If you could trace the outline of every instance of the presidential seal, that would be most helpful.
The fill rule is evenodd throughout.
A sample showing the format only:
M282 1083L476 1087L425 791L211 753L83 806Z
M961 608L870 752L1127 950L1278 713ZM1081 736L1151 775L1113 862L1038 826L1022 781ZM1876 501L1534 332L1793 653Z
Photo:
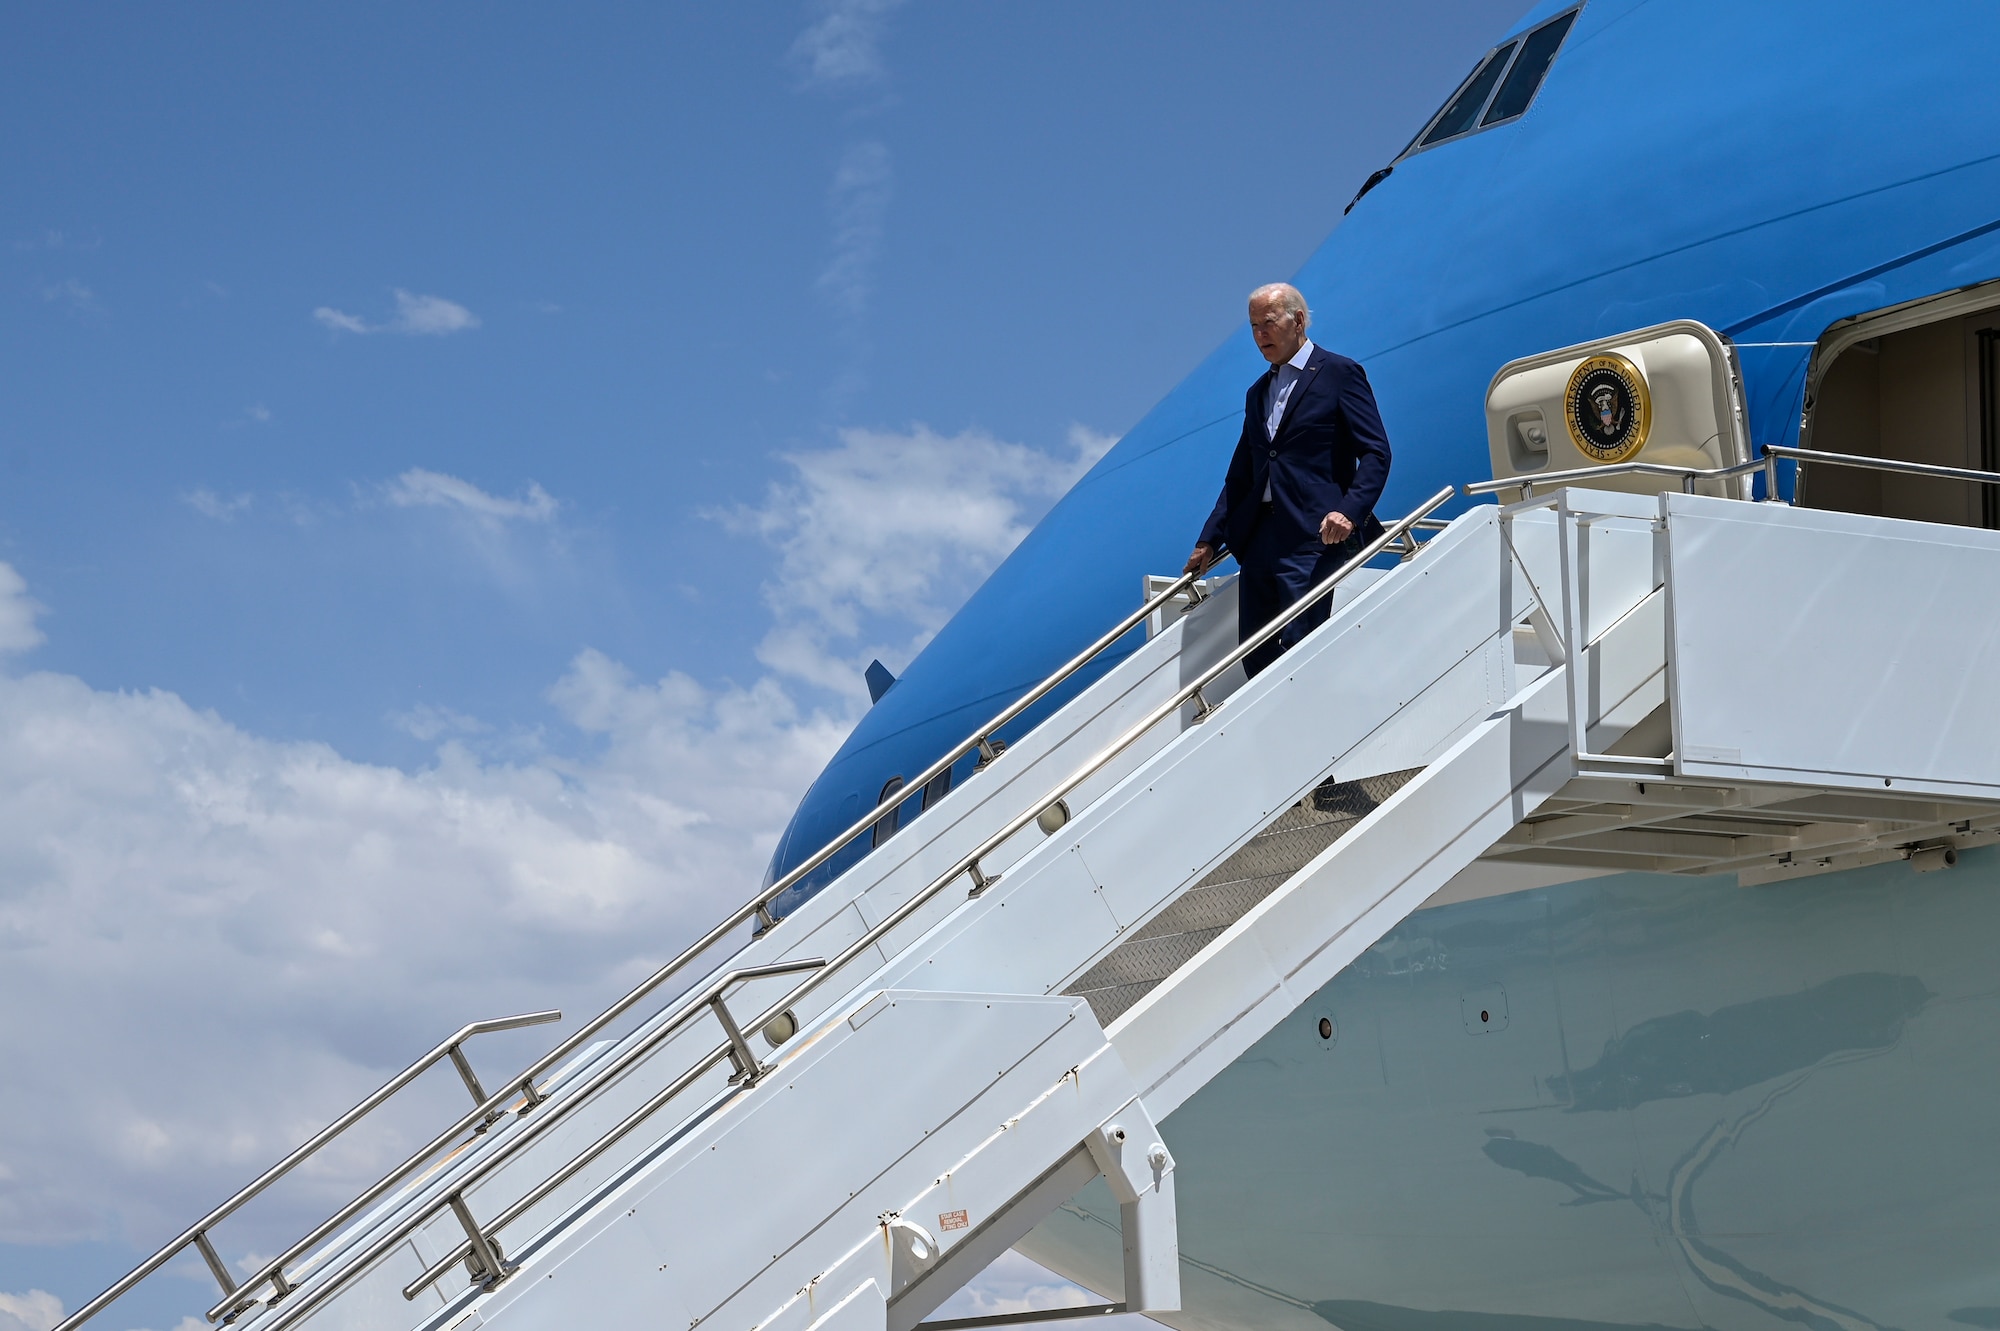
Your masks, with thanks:
M1571 440L1587 457L1599 463L1612 464L1630 459L1643 446L1650 428L1651 407L1647 383L1638 368L1627 358L1612 353L1585 358L1569 379L1565 401L1565 416Z

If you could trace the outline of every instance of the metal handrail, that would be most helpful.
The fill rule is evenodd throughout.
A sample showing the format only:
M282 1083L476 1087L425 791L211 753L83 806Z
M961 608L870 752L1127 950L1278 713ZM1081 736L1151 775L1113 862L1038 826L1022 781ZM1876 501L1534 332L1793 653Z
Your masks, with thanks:
M191 1245L195 1246L227 1296L238 1289L209 1239L208 1232L442 1059L450 1058L477 1102L488 1098L459 1047L471 1037L561 1020L560 1010L547 1010L469 1023L400 1072L136 1267L133 1271L55 1326L54 1331L68 1331L82 1324Z
M392 1189L394 1185L468 1129L481 1131L518 1098L525 1112L545 1099L533 1082L747 921L756 919L760 932L777 924L768 904L882 820L880 804L810 857L772 883L491 1096L475 1091L478 1105L310 1233L238 1285L231 1282L203 1232L277 1176L263 1178L174 1241L56 1327L54 1331L72 1331L195 1241L228 1297L245 1294L268 1281L279 1296L290 1291L282 1269ZM918 791L974 749L980 752L982 766L998 757L994 735L1161 608L1184 594L1204 600L1198 573L1187 573L1166 587L996 715L901 789ZM369 1097L338 1122L342 1129L386 1100L388 1092ZM471 1088L479 1084L449 1041L429 1058L450 1055ZM227 1297L210 1315L212 1320L247 1306L250 1298ZM325 1143L317 1137L287 1159L286 1170ZM476 1030L507 1029L476 1023L453 1040ZM426 1062L402 1075L406 1079L431 1064Z
M560 1013L540 1013L470 1024L389 1082L54 1329L72 1331L187 1247L196 1246L228 1297L209 1316L232 1316L257 1299L250 1291L267 1282L279 1298L292 1290L282 1270L467 1129L484 1131L514 1098L523 1114L545 1101L534 1080L753 917L763 931L776 924L768 905L882 820L880 804L772 884L493 1095L486 1096L457 1046L472 1035L559 1019ZM441 1058L450 1056L478 1103L474 1110L241 1285L233 1284L205 1233ZM1369 560L1393 549L1409 559L1418 551L1415 532L1440 530L1447 523L1427 517L1456 493L1450 486L1392 525L1327 579L1067 778L1031 810L1018 816L832 960L729 971L602 1069L594 1069L574 1094L482 1160L445 1200L422 1211L421 1224L448 1203L471 1226L461 1195L619 1072L678 1030L729 986L746 978L812 969L815 973L748 1025L753 1031L782 1014L932 899L962 873L971 877L975 897L999 879L981 872L979 860L1054 807L1068 794L1167 716L1195 700L1197 723L1215 710L1202 691ZM1687 468L1640 461L1467 484L1460 488L1468 498L1517 487L1529 499L1535 488L1628 473L1676 477L1690 493L1698 482L1766 472L1768 494L1776 496L1776 462L1783 458L2000 485L2000 473L1768 445L1761 457L1723 468ZM994 735L1157 610L1185 593L1204 600L1198 580L1204 571L1185 573L897 791L896 804L977 749L983 766L997 756ZM733 1021L717 1007L732 1037L485 1227L493 1233L517 1219L693 1082L747 1047ZM287 1322L345 1283L344 1274L288 1310ZM482 1239L475 1233L437 1272L475 1252ZM349 1272L377 1256L380 1241Z
M1801 462L1825 463L1862 469L1968 481L1990 484L2000 484L2000 473L1978 469L1962 468L1858 455L1843 454L1779 445L1767 445L1764 453Z
M500 1160L508 1159L595 1091L684 1025L687 1018L740 981L816 968L828 964L821 958L734 969L722 975L686 1003L667 1026L650 1034L646 1039L622 1052L609 1066L594 1071L578 1092L557 1102L548 1114L528 1120L528 1127L503 1137L497 1149ZM319 1243L337 1224L329 1220L310 1236L273 1260L240 1287L236 1294L247 1297L228 1298L207 1311L210 1321L231 1317L256 1300L248 1293L305 1250ZM491 1171L475 1167L472 1177L460 1180L444 1199L421 1210L419 1222L430 1218ZM323 1294L315 1294L302 1305L287 1310L295 1315L316 1303ZM390 1246L416 1228L414 1224L398 1230L385 1246ZM734 1044L727 1043L715 1052L725 1058ZM288 1280L278 1297L291 1293L292 1286ZM750 1025L754 1031L763 1025L762 1021ZM349 1211L360 1207L351 1203Z
M982 872L978 862L1052 808L1156 725L1193 699L1199 704L1198 721L1221 705L1208 703L1201 692L1250 653L1265 644L1367 562L1386 551L1457 493L1453 487L1444 487L1408 516L1386 526L1381 534L1293 604L1087 760L1027 810L1012 819L829 960L815 965L812 974L744 1026L755 1030L787 1012L922 908L962 875L970 877L974 898L1000 879ZM415 1210L390 1230L375 1237L344 1269L304 1292L298 1301L287 1305L272 1329L291 1323L343 1287L348 1280L442 1211L452 1209L471 1232L449 1261L441 1261L404 1292L411 1296L492 1241L490 1237L533 1206L525 1197L488 1225L474 1227L463 1201L464 1194L491 1174L669 1033L663 1029L591 1074L585 1085L499 1142L455 1180L449 1192ZM727 1046L716 1048L530 1192L535 1202L542 1199L663 1105L727 1058ZM671 1021L675 1030L711 1000L708 991L682 1005ZM485 1267L487 1283L505 1276L504 1263L501 1270Z
M723 1002L727 990L742 981L819 969L828 964L822 957L797 961L731 970L685 1004L669 1023L620 1055L613 1065L599 1072L582 1094L568 1097L509 1140L496 1157L489 1157L458 1180L442 1204L458 1213L462 1222L470 1219L463 1199L467 1192L587 1098L590 1091L614 1078L708 1006L719 1016L728 1038L524 1195L483 1228L467 1223L468 1236L403 1289L405 1299L412 1299L506 1227L595 1160L644 1119L728 1059L737 1065L733 1085L747 1089L764 1072ZM392 1248L439 1212L435 1203L408 1218L379 1246Z
M1703 469L1648 462L1631 462L1520 476L1466 484L1459 489L1469 498L1510 489L1520 489L1523 501L1533 497L1534 488L1619 475L1654 475L1681 479L1684 492L1693 493L1697 481L1729 479L1759 471L1767 473L1767 494L1776 494L1776 461L1785 450L1774 451L1774 446L1767 446L1764 456L1729 466Z
M1518 488L1524 500L1531 498L1535 488L1616 475L1637 474L1681 478L1684 490L1692 494L1696 481L1728 479L1760 471L1766 474L1766 495L1774 499L1777 494L1777 462L1788 459L1803 463L1821 463L1852 468L2000 485L2000 472L1808 449L1767 443L1760 457L1726 467L1703 469L1642 462L1580 468L1471 483L1460 487L1465 496L1472 497Z
M545 1098L535 1089L534 1080L686 968L741 925L755 918L763 929L779 923L767 911L770 902L881 820L880 805L794 869L769 885L511 1081L506 1088L420 1148L378 1182L263 1267L241 1286L246 1291L270 1280L280 1293L287 1292L282 1269L335 1231L391 1189L396 1182L434 1156L481 1116L492 1112L518 1094L524 1102L523 1111L534 1109ZM924 771L903 789L919 789L967 753L979 748L983 761L998 756L989 742L995 731L1021 714L1157 610L1190 590L1201 600L1197 573L1187 573L1151 598ZM247 1305L247 1301L226 1300L210 1313L212 1318Z
M910 796L905 792L918 791L974 749L980 752L982 766L999 756L991 744L995 732L1021 715L1111 645L1181 594L1191 592L1197 604L1206 597L1198 585L1202 572L1188 572L1167 586L1030 690L1001 711L944 756L902 786L893 797L898 804ZM880 801L875 809L762 891L756 900L756 908L763 908L882 820Z

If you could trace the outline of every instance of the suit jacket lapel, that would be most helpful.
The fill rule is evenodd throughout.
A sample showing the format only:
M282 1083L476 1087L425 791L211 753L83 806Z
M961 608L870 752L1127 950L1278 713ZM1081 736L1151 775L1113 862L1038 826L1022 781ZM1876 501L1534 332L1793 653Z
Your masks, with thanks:
M1305 368L1287 400L1276 435L1272 436L1272 443L1283 436L1302 400L1309 390L1329 357L1328 353L1316 344Z

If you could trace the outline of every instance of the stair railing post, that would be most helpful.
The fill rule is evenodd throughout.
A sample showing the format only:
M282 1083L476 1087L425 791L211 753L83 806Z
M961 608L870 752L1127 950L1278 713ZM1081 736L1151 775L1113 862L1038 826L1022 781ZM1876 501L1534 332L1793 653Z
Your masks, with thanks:
M1583 530L1569 504L1569 491L1565 490L1558 495L1555 511L1561 573L1561 594L1563 618L1563 638L1567 656L1568 723L1572 764L1581 764L1581 756L1589 750L1586 741L1587 705L1585 676L1588 670L1587 649L1581 604L1583 575L1581 552Z
M72 1331L194 1242L225 1290L224 1302L208 1312L211 1319L230 1320L256 1302L255 1290L268 1282L277 1300L295 1290L283 1273L286 1264L300 1259L468 1127L476 1134L506 1114L504 1109L483 1110L482 1085L457 1043L470 1035L559 1019L562 1013L553 1011L493 1022L476 1023L408 1069L218 1209L61 1323L62 1331ZM447 1054L476 1101L473 1111L240 1285L232 1281L203 1232L437 1061ZM877 810L845 831L756 899L737 908L730 917L508 1083L503 1095L519 1094L513 1113L523 1116L549 1100L534 1080L751 918L760 936L781 921L769 908L776 894L825 863L881 817ZM980 771L1003 755L1008 743L995 734L1145 621L1146 617L1184 594L1190 606L1208 599L1197 573L1185 573L1118 623L1085 650L989 720L983 732L935 765L941 773L972 748L977 750ZM728 1055L743 1069L746 1084L764 1071L724 1006L716 1002L717 1015L732 1034ZM970 866L977 895L1001 876L984 876L976 862ZM313 1307L325 1296L323 1281L307 1296ZM943 891L950 878L933 883L931 892ZM587 1095L598 1083L585 1081Z
M480 1268L473 1273L483 1286L495 1283L506 1274L505 1266L496 1244L485 1235L473 1217L461 1194L454 1192L447 1200L448 1206L465 1231L470 1248L469 1263Z
M193 1241L211 1272L221 1286L225 1297L236 1292L237 1286L212 1244L204 1230L197 1230L193 1237Z
M453 1043L447 1048L447 1054L468 1090L476 1105L483 1104L488 1096L459 1044ZM496 1109L487 1113L485 1122L489 1125L501 1116L501 1112Z
M1549 609L1547 597L1542 593L1527 562L1520 553L1513 539L1514 514L1502 510L1499 516L1499 525L1502 538L1527 584L1536 606L1529 614L1529 621L1541 646L1555 667L1564 665L1568 658L1568 646L1559 632Z
M761 1077L764 1069L722 999L722 986L696 997L691 997L646 1041L611 1056L604 1064L579 1078L574 1090L564 1087L569 1104L581 1103L642 1054L651 1049L653 1042L676 1030L702 1006L710 1006L730 1039L723 1049L703 1059L659 1097L659 1104L681 1092L714 1067L718 1058L726 1056L744 1073L736 1084L747 1085ZM1037 817L1032 813L1012 819L1003 832L990 837L970 859L917 892L840 951L836 957L734 971L723 987L735 979L790 973L795 970L823 968L828 976L877 945L881 938L946 889L960 872L969 872L975 885L975 895L1001 880L1001 874L985 875L978 862L979 855L992 852L1005 840ZM535 1088L533 1079L636 1003L712 943L721 940L755 914L755 899L741 907L707 937L661 969L510 1083L510 1091L517 1086L526 1102L516 1111L522 1113L550 1099ZM440 1203L433 1201L413 1208L413 1217L391 1224L384 1233L363 1241L358 1249L345 1255L339 1268L323 1271L305 1296L304 1307L296 1307L284 1321L295 1321L343 1289L364 1264L377 1259L438 1213ZM381 1195L392 1183L441 1148L473 1119L469 1116L396 1171L369 1190L264 1269L259 1278L286 1288L280 1263L290 1261L331 1234L334 1226L351 1218L363 1206ZM542 1131L561 1119L545 1116L527 1125L465 1168L456 1190L446 1199L465 1225L470 1213L463 1210L462 1189L481 1182L523 1148L539 1140ZM1195 692L1192 686L1164 703L1047 795L1052 804L1118 755L1152 727L1175 713ZM1403 528L1435 510L1454 493L1449 486L1436 494L1418 511L1392 525L1396 530L1385 533L1323 582L1322 593L1332 591L1335 585L1387 548ZM976 743L984 758L998 757L1006 746L991 733L1022 712L1056 685L1054 676L996 719ZM1120 624L1061 674L1067 674L1138 625L1156 606L1150 602ZM804 982L778 1000L770 1012L762 1013L752 1027L761 1027L812 992L823 981L823 976ZM1202 683L1212 682L1225 669L1240 662L1247 647L1242 644L1205 673ZM498 1250L481 1235L468 1252L492 1253L488 1268L499 1268ZM557 1172L565 1179L595 1154L592 1150ZM1168 594L1180 594L1193 580L1191 573L1176 581ZM813 867L826 862L838 845L810 857ZM606 1141L615 1140L638 1120L620 1124ZM800 867L786 877L796 880L811 868ZM853 835L870 825L865 819L849 830ZM510 1218L518 1220L518 1212L496 1221L496 1231ZM1286 613L1288 618L1302 612L1302 606ZM649 1113L658 1105L650 1103L644 1107ZM470 1233L478 1233L478 1225L471 1224ZM871 811L871 817L879 819L880 811Z
M763 1068L752 1047L728 1009L723 995L719 992L710 995L708 1001L729 1042L729 1057L734 1069L730 1082L744 1087L752 1084L762 1074Z

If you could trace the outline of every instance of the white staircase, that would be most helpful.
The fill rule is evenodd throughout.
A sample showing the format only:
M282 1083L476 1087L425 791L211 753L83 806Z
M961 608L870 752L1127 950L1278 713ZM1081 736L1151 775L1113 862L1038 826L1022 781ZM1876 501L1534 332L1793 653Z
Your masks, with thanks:
M1966 713L1929 705L2000 668L2000 535L1694 496L1563 491L1543 501L1470 511L1386 573L1357 568L1339 588L1331 620L1254 681L1242 682L1228 590L1195 606L970 780L630 1034L585 1046L491 1122L225 1297L216 1314L264 1328L619 1327L909 1330L1079 1188L1103 1174L1122 1204L1126 1307L1149 1312L1179 1307L1172 1159L1157 1124L1469 863L1601 834L1609 794L1708 791L1714 810L1835 790L1986 828L2000 823L2000 758L1954 739ZM1854 685L1810 609L1814 596L1856 597L1835 634L1881 644L1923 629L1923 652L1864 652L1875 714L1830 736L1827 717ZM1866 590L1884 568L1900 580L1942 579L1961 609L1940 623L1935 604ZM1770 569L1789 579L1781 607L1759 592ZM1924 691L1882 715L1883 675L1891 688ZM1748 659L1783 696L1738 675Z

